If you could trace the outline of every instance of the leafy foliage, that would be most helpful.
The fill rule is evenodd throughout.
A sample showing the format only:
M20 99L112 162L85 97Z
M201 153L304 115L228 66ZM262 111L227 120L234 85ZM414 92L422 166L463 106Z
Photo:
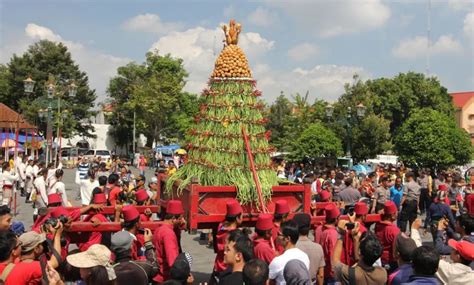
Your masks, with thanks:
M291 145L290 159L300 161L306 158L333 157L343 154L341 140L329 129L324 126L320 123L313 123L306 128L299 134Z
M469 135L465 130L457 127L453 118L436 110L428 109L421 109L412 113L400 128L398 133L394 140L396 151L403 161L411 165L415 165L421 167L429 167L435 169L444 169L450 166L457 165L462 165L470 161L472 157L473 151Z
M197 96L182 91L187 73L184 68L182 60L173 58L169 55L162 56L155 52L148 52L144 63L138 64L133 62L118 68L116 77L112 78L109 84L108 91L114 110L110 117L110 122L113 127L113 134L119 142L125 145L132 141L133 115L135 110L136 118L137 132L142 133L148 138L147 142L150 146L155 141L183 140L187 123L192 121L193 115L198 112L198 101Z
M67 106L68 114L62 127L62 132L63 136L68 137L75 133L85 136L91 136L92 127L89 122L82 120L89 118L94 114L91 110L94 104L96 98L95 91L89 88L88 78L85 72L80 71L79 67L73 60L70 53L65 45L61 43L57 43L46 40L42 40L31 45L25 53L21 56L15 55L11 58L6 71L2 66L0 69L0 85L8 85L0 92L1 100L12 109L21 110L23 114L27 117L29 121L38 123L38 110L47 108L47 95L45 85L48 80L49 75L54 75L56 82L56 95L62 95L61 102L62 108ZM23 81L29 74L36 83L35 88L33 93L25 97L24 90L24 85ZM73 80L77 87L77 94L73 97L63 96L67 93L67 86ZM56 126L59 121L59 115L57 112L58 102L55 96L52 103L53 111L53 121ZM40 124L41 129L46 129L46 122ZM55 125L52 132L56 131Z
M391 149L389 128L390 122L381 116L378 116L374 114L370 114L363 118L360 122L353 130L352 149L351 153L355 161L359 161L374 158L379 154Z

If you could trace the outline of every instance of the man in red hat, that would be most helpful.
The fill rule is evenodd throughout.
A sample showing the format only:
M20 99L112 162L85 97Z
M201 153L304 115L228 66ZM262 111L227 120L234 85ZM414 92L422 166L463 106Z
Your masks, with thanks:
M102 240L110 240L111 232L90 232L88 235L88 240L84 243L79 243L78 246L81 251L85 251L94 244L102 244ZM98 212L99 213L90 214L85 217L83 221L86 222L91 222L95 226L96 226L104 222L110 222L102 213ZM95 205L106 206L107 202L106 193L95 193L92 198L92 203Z
M141 189L135 192L135 199L137 203L137 205L149 205L149 196L146 190L142 189ZM147 208L143 214L140 214L140 221L144 222L151 221L152 212Z
M48 195L48 207L56 207L61 206L62 202L62 198L59 194L55 193Z
M398 215L397 207L395 203L391 201L387 201L384 206L383 213L381 217L381 221L376 224L375 229L375 234L381 243L383 247L383 251L381 259L383 265L389 265L390 267L389 273L396 269L398 265L396 260L393 254L394 250L394 244L397 236L400 230L394 223L397 219L397 213Z
M157 259L160 266L158 273L153 280L158 283L162 283L170 278L170 270L176 258L179 254L179 247L176 235L174 231L174 227L181 222L184 212L184 210L181 201L177 200L170 200L167 204L165 217L162 225L155 232L153 236L153 245L155 246Z
M275 202L274 222L273 220L274 225L272 231L272 239L278 253L281 254L284 252L284 247L280 244L275 242L277 238L281 223L286 221L290 210L288 203L286 200L279 200Z
M368 212L368 207L366 203L362 202L357 202L354 207L355 219L354 223L355 222L358 222L359 224L359 232L362 234L367 231L367 228L365 227L365 223Z
M128 205L124 206L120 205L116 205L115 222L120 222L120 214L122 214L123 218L122 226L123 230L128 231L132 236L134 241L132 242L131 251L132 260L140 260L144 259L140 252L144 244L144 239L143 235L139 233L140 221L140 214L134 205Z
M269 265L273 259L276 255L274 247L271 242L272 231L273 227L273 218L271 214L260 214L257 220L255 228L256 237L253 241L254 245L254 253L255 257L264 261Z
M324 274L326 282L334 282L334 273L332 270L332 264L331 259L338 237L338 233L336 228L340 215L340 209L333 204L330 204L325 207L325 223L322 227L322 230L320 243L323 249L325 262L325 267Z
M474 272L470 266L474 260L474 244L466 240L457 241L453 239L449 239L448 243L452 250L450 257L452 263L449 263L441 258L436 275L444 284L472 284L474 277Z
M226 202L226 216L224 221L218 225L217 233L215 234L214 243L214 250L216 254L213 271L211 278L210 283L214 282L219 273L225 270L227 267L224 262L224 253L227 236L229 232L238 228L242 221L242 208L239 202L235 199L231 199Z

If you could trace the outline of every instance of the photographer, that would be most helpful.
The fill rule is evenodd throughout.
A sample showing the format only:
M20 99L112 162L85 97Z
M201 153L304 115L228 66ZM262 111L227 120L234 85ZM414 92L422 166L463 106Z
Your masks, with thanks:
M49 260L46 259L45 253L48 247L45 235L34 232L27 232L20 236L16 242L14 236L10 237L4 237L17 246L13 250L14 252L17 248L21 248L20 262L14 263L12 259L2 271L2 278L5 282L5 284L40 284L42 278L46 278L46 267L49 266L53 268L57 268L61 261L58 252L60 249L60 239L63 228L60 223L57 228L49 228L50 231L54 233L54 249L55 251ZM3 252L9 252L2 247L0 247ZM0 237L0 244L5 242Z
M335 279L344 284L384 284L387 280L387 274L384 268L380 267L374 267L373 265L377 259L379 259L382 254L382 246L375 235L369 232L361 235L359 231L359 225L357 222L354 228L351 232L352 238L354 242L354 247L356 254L356 265L352 267L342 263L340 259L343 248L343 238L346 234L343 230L336 243L334 251L332 255L332 268L334 272ZM341 220L338 224L339 229L345 229L347 221Z

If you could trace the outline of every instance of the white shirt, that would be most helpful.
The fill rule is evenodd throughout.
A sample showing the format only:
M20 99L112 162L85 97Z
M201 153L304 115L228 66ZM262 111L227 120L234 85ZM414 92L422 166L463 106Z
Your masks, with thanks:
M44 176L38 176L34 181L34 185L36 189L38 192L39 196L37 196L37 202L40 208L41 207L46 207L48 203L47 192L46 185L45 181Z
M463 285L474 284L474 271L470 267L465 265L461 263L449 263L444 260L440 260L438 267L438 271L437 271L436 275L444 284L455 285Z
M26 164L22 162L21 162L19 166L18 167L18 173L20 177L21 180L26 180Z
M290 260L296 259L302 261L305 265L309 272L310 265L309 256L298 248L292 248L285 251L282 255L275 257L269 266L269 279L274 279L277 285L286 285L286 282L284 278L283 273L285 266Z
M25 171L26 177L30 177L28 178L33 179L34 177L34 170L33 166L29 165L27 165Z
M1 179L2 179L2 185L14 185L14 184L19 178L18 174L12 174L11 172L4 170L6 171L3 171Z
M96 180L91 181L89 178L81 180L79 174L79 172L76 172L76 174L75 183L79 185L80 186L81 200L82 205L89 205L90 203L93 189L100 186L98 181Z
M34 165L33 168L33 173L34 177L33 177L34 179L37 175L38 177L38 173L40 169L39 169L38 165Z
M62 206L68 206L68 201L66 192L65 185L62 181L56 181L51 187L48 191L48 195L51 194L56 193L62 196Z

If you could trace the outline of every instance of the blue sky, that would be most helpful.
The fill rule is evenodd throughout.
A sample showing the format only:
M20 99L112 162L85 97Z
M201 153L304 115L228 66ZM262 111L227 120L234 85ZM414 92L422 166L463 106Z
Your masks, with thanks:
M69 48L74 59L89 76L91 87L96 89L100 101L104 100L107 83L118 67L131 61L142 62L147 51L158 49L160 53L170 53L174 56L183 58L190 75L185 90L197 93L204 87L213 68L214 61L221 48L223 35L218 27L233 17L243 25L240 45L248 56L254 77L266 100L271 101L283 91L288 95L309 90L311 100L318 98L334 100L342 93L344 83L352 81L352 74L357 73L364 79L393 76L400 72L414 71L425 72L427 64L427 14L428 0L384 1L380 0L342 1L216 1L84 1L41 1L1 0L0 35L0 62L7 63L13 53L23 53L32 42L44 39L64 42ZM437 76L450 92L474 90L474 1L466 0L432 1L431 22L430 74Z

